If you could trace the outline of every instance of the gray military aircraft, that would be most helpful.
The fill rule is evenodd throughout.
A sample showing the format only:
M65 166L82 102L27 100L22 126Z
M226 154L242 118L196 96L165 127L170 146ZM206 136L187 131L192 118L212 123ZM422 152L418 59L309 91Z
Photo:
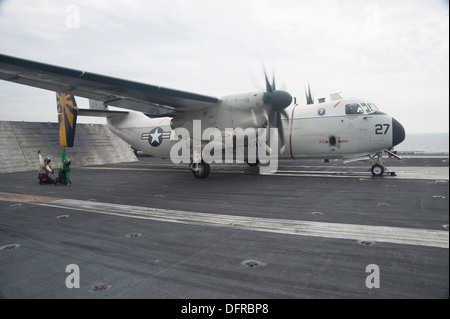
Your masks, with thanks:
M236 137L233 132L239 128L243 130L254 129L274 128L270 134L276 136L275 140L263 139L264 143L255 144L265 152L259 152L252 157L246 154L245 159L249 165L257 165L268 153L278 158L301 159L321 159L364 160L371 164L371 171L374 176L381 176L389 173L381 159L384 152L399 158L391 149L405 139L405 130L399 122L387 114L382 112L372 103L363 99L345 99L335 94L330 102L313 103L311 93L307 94L309 104L301 107L294 102L290 93L276 88L275 80L270 81L265 77L266 91L253 92L217 97L176 90L32 61L0 54L0 79L56 92L63 101L71 101L74 95L92 100L89 110L79 110L74 103L65 105L68 112L60 112L60 123L63 123L68 137L75 127L76 115L104 116L111 131L137 149L156 157L168 158L174 155L173 148L180 143L180 130L188 134L189 164L195 177L206 178L210 172L210 163L204 160L204 153L196 154L195 124L199 125L200 133L209 128L220 133L220 141L215 140L214 150L226 151L227 145L233 149L236 156ZM202 147L210 140L210 136L201 134L196 140ZM251 140L247 135L244 139L244 147L248 150ZM109 111L108 106L118 107L128 111ZM227 143L226 138L231 138L231 143Z

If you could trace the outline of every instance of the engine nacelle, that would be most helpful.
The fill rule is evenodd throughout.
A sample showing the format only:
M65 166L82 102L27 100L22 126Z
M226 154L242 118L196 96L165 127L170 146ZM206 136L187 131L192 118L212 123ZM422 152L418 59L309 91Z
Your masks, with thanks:
M177 113L171 122L172 129L180 128L184 128L192 132L194 120L201 120L202 132L207 128L217 128L223 132L226 128L246 128L250 127L257 128L263 128L268 126L268 116L265 110L263 100L264 92L258 92L256 93L249 93L232 95L221 98L221 102L215 106L200 111L184 113Z

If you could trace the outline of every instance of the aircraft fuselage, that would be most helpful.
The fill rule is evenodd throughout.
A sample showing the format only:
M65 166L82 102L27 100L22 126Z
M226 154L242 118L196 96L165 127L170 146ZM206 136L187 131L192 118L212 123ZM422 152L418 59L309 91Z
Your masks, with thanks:
M290 118L282 118L283 130L285 146L279 158L303 159L308 158L314 158L345 159L368 155L384 150L389 149L403 141L405 134L404 130L400 123L387 114L381 112L372 104L352 99L321 103L304 106L292 105L285 109ZM238 107L225 104L207 110L189 114L189 118L177 117L173 120L169 117L159 118L150 118L139 112L130 112L127 116L112 118L108 118L108 126L114 133L134 147L155 157L168 158L172 147L178 140L173 128L175 119L177 127L184 127L192 132L192 119L201 120L203 130L209 127L215 127L222 131L227 127L233 128L242 127L260 127L267 120L262 117L258 118L254 115L249 117L248 107ZM245 96L241 95L241 104L246 105ZM263 105L253 104L255 110ZM261 110L257 110L254 114L262 114ZM245 111L248 117L243 117ZM252 97L257 98L256 94Z

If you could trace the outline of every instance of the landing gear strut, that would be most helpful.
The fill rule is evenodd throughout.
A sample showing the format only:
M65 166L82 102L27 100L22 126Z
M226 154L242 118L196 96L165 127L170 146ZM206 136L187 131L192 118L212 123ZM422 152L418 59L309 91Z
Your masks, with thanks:
M395 172L391 172L387 170L382 159L382 152L379 152L369 159L369 163L373 164L371 168L371 172L373 176L378 176L376 177L382 176L386 174L392 176L396 176ZM398 159L402 159L400 157L396 156Z
M210 173L210 165L206 163L202 160L200 163L192 163L190 167L192 172L195 177L200 179L204 179L208 177Z

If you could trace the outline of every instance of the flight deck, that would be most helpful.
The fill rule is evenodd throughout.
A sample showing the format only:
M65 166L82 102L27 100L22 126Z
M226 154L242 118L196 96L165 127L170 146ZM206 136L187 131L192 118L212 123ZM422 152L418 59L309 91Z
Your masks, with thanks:
M58 185L39 185L36 171L0 174L0 297L10 299L96 298L101 299L130 298L166 299L310 299L449 298L449 161L448 156L407 156L403 160L385 159L386 166L398 176L373 177L368 164L316 160L280 161L277 174L260 176L259 169L245 164L212 165L212 174L205 180L194 179L187 165L141 155L136 162L119 164L73 167L71 174L72 186Z

